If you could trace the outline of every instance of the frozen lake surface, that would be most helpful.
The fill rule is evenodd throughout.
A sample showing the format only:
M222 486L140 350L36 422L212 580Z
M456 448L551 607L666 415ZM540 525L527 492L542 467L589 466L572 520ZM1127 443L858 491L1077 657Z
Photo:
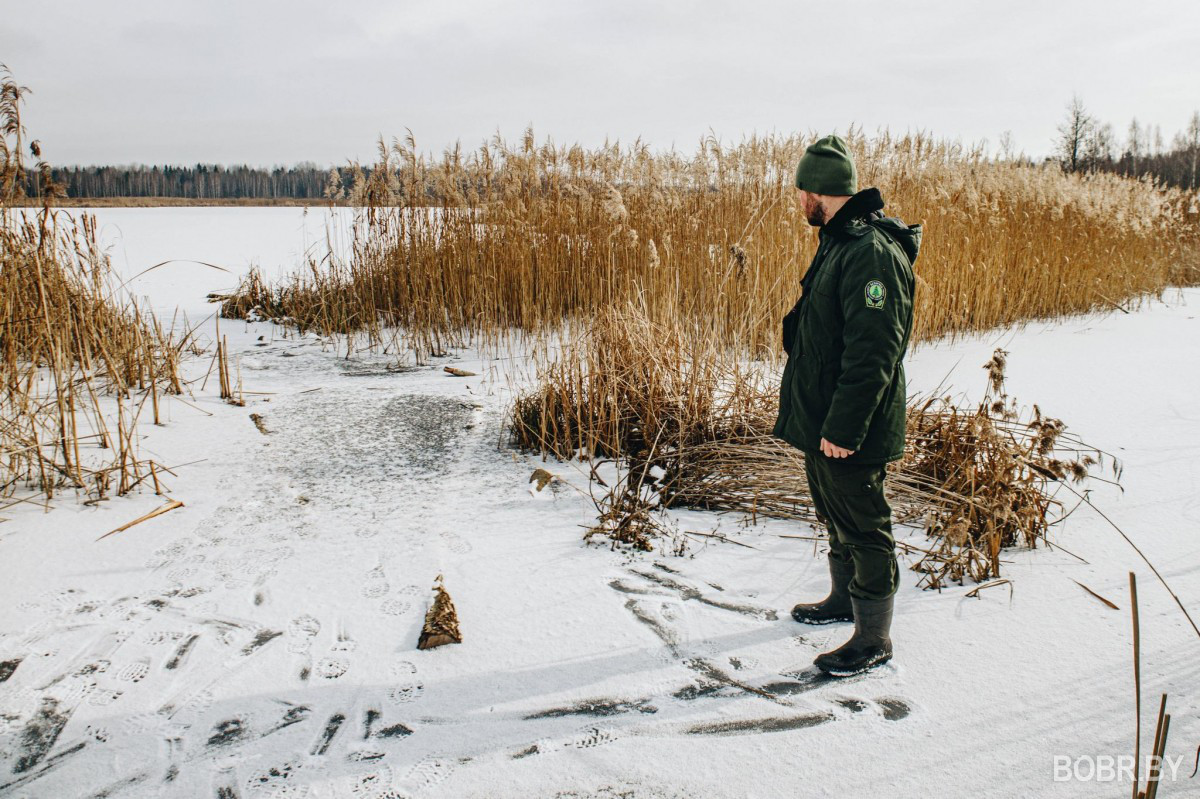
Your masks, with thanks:
M256 207L166 207L162 208L127 208L65 209L62 213L74 215L85 212L96 216L101 244L110 254L114 270L124 279L134 278L126 286L135 296L148 298L157 315L168 317L177 307L195 321L215 310L204 298L209 292L232 289L251 266L258 266L269 279L299 268L311 257L319 259L327 253L330 240L339 253L349 242L354 210L346 208ZM173 261L136 278L152 266L165 261ZM229 271L220 271L196 262L215 265Z
M1172 770L1162 796L1195 795L1200 779L1188 780L1200 730L1200 643L1172 600L1131 548L1094 512L1083 508L1051 533L1062 548L1004 552L1006 584L967 596L973 585L922 592L904 554L891 665L847 681L822 680L809 668L814 655L842 643L850 626L802 627L787 614L794 603L823 597L828 578L821 546L779 535L813 535L807 526L770 519L745 529L736 516L678 513L685 530L717 530L750 546L697 545L686 558L584 545L582 531L596 520L583 463L543 463L504 446L503 422L512 389L525 384L518 358L493 360L466 349L423 368L397 369L393 358L364 354L351 360L269 324L222 323L248 391L246 407L232 407L201 387L208 357L189 363L194 396L163 397L164 425L141 425L140 455L177 468L167 490L185 506L98 542L97 537L163 504L152 491L85 507L66 494L51 513L29 503L5 510L0 535L5 584L0 610L0 797L515 797L541 799L769 799L786 796L1084 797L1125 795L1130 784L1055 780L1055 757L1123 757L1134 751L1128 571L1139 574L1145 754L1160 692L1170 693ZM1188 288L1126 314L1104 313L922 346L907 359L911 391L947 385L978 399L993 347L1009 350L1008 391L1124 461L1123 491L1097 480L1092 497L1158 566L1193 614L1200 609L1200 373L1195 368L1200 290ZM116 266L128 276L169 257L212 261L239 272L258 262L268 274L294 267L314 243L323 252L323 210L195 208L101 210L98 214ZM175 264L134 281L162 312L212 313L202 297L235 281L205 268ZM421 652L415 643L439 573L457 606L464 642ZM528 479L541 466L563 479L539 493ZM1079 587L1076 580L1121 606L1114 612ZM448 362L479 375L460 379L440 371ZM899 528L898 537L922 547L921 531Z

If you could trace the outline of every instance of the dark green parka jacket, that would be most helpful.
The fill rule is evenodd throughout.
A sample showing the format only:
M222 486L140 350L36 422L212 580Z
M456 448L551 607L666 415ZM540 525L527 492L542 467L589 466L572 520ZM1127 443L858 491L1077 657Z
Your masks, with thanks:
M802 281L802 296L783 321L783 343L788 356L780 387L779 414L772 434L804 451L818 454L822 438L854 452L844 462L883 463L900 459L904 451L906 416L906 388L903 361L911 332L915 283L912 269L921 241L921 225L910 226L880 213L884 203L877 189L871 187L854 195L819 231L819 248Z

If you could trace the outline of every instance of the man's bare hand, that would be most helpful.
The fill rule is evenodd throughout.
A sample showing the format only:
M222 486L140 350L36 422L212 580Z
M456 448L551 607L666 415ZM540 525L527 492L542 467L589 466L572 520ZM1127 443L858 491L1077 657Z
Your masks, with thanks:
M834 458L844 458L853 454L854 450L846 449L833 444L822 437L820 444L821 450L824 455Z

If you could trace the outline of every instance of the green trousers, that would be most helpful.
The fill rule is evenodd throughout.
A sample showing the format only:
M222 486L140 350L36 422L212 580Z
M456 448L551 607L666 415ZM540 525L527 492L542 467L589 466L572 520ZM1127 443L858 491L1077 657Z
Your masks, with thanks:
M817 513L824 520L828 530L830 546L830 557L843 563L853 563L854 573L848 592L855 597L868 600L884 599L895 594L899 583L899 572L891 523L891 508L884 495L883 484L886 468L885 464L859 464L829 457L822 454L805 452L804 460L808 484Z

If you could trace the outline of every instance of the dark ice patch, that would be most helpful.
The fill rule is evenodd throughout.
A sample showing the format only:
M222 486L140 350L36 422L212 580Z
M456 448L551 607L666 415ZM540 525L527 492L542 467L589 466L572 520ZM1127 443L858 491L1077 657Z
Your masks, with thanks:
M650 596L670 596L659 589L645 588L628 584L619 579L614 579L608 582L608 586L619 592L628 594Z
M687 728L684 732L690 735L737 735L787 731L812 727L831 721L836 717L830 713L810 713L796 716L699 723Z
M22 661L22 658L16 658L0 662L0 683L6 682L10 678Z
M287 702L288 708L278 722L264 733L261 737L265 737L288 727L304 721L308 719L312 709L306 705L293 705Z
M690 683L672 694L674 698L684 701L691 701L702 698L725 695L732 693L731 687L726 684L712 680L704 680L694 683Z
M19 736L18 747L18 756L12 768L12 774L22 774L40 763L54 745L69 720L70 711L63 711L58 701L52 698L44 697L38 710L26 725Z
M629 599L624 606L632 613L637 620L651 629L663 642L674 656L678 657L681 653L680 643L676 633L653 616L635 599Z
M892 698L876 699L875 701L883 710L884 719L891 721L898 721L908 716L911 711L911 707L905 702L899 699Z
M656 573L633 569L632 572L648 580L676 592L684 600L694 600L710 606L765 620L772 621L778 620L778 612L773 609L710 598L694 587Z
M511 755L511 759L520 759L540 753L539 745L535 743L526 748Z
M282 631L266 629L258 631L250 642L241 650L240 654L244 657L253 654L255 651L283 634Z
M325 754L346 718L344 714L340 713L336 713L328 719L319 739L312 749L311 754L315 756L319 756Z
M384 728L374 733L374 737L386 739L407 737L413 733L412 729L402 723L398 723Z
M371 708L365 712L363 726L363 740L367 739L371 736L375 722L381 718L382 714L378 709Z
M173 670L179 667L199 638L199 634L193 634L183 641L164 665L165 670Z
M524 720L530 720L546 718L556 718L574 716L610 716L630 713L635 711L645 714L657 713L658 708L652 705L646 699L634 700L599 699L582 701L571 705L549 709L525 715Z
M206 747L211 748L224 747L243 740L247 737L249 731L244 718L234 717L217 723L214 727L206 743Z

